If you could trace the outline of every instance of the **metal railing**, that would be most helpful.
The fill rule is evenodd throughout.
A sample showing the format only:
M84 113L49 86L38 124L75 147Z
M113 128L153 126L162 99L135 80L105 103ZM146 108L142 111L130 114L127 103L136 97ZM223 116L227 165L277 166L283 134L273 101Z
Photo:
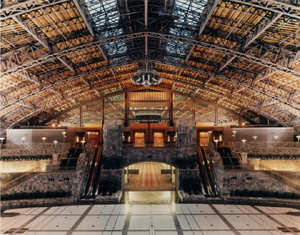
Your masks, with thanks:
M230 142L225 144L233 150L231 151L237 152L258 153L273 154L275 153L280 154L278 153L285 154L300 154L300 142L261 142L257 141L245 142L245 143L238 141L234 142Z
M144 146L135 146L134 143L128 143L124 142L123 145L126 148L159 148L157 149L162 148L174 148L176 147L176 143L175 142L173 143L164 143L164 145L162 146L155 146L154 143L145 143Z

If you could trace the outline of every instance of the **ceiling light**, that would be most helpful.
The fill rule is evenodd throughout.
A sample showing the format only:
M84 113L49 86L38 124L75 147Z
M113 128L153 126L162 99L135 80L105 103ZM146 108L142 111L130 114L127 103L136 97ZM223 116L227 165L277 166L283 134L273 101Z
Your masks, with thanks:
M157 72L154 70L147 71L145 70L138 70L136 74L131 78L132 83L137 84L135 85L152 86L157 85L161 83L162 82L162 78L158 76Z

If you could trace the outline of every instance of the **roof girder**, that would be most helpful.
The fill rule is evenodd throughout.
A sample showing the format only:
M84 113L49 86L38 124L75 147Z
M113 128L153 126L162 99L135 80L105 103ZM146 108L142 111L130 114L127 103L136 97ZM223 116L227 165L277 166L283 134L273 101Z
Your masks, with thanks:
M249 102L248 103L246 106L245 103L240 100L234 100L234 105L238 105L245 110L245 108L250 108L251 110L261 114L275 120L279 120L271 114L267 112L262 111L260 106L257 107L253 105ZM207 87L203 88L198 88L201 89L204 91L208 91L222 97L227 97L227 94L220 93L220 92L210 88ZM98 89L99 88L104 86L102 85L109 85L114 86L114 85L119 83L120 82L116 81L112 83L111 81L106 81L108 82L101 83L94 87L94 89ZM82 89L77 92L77 94L81 94L83 92L90 92L91 89L89 88L88 87L85 91L83 90ZM65 100L69 99L73 99L71 98L77 95L75 94L70 94L72 95L67 95L65 96ZM174 81L178 83L185 84L186 82L180 79L175 79ZM195 84L191 81L192 82L187 83L187 85L191 86ZM287 125L284 121L280 120L278 121L284 125ZM23 107L21 107L18 109L23 109ZM39 107L37 110L41 110ZM278 111L282 112L282 110L280 110ZM168 80L171 78L167 78ZM228 100L225 102L229 102ZM62 99L61 102L63 102ZM57 104L57 102L54 103Z
M291 4L285 3L279 0L258 0L260 1L254 0L225 0L231 2L245 5L273 12L278 14L282 14L292 18L300 19L300 7Z
M277 64L262 58L257 57L247 53L227 48L217 45L196 40L190 40L190 39L167 34L150 32L139 32L141 33L136 33L119 36L102 40L93 41L63 50L45 55L41 57L34 59L32 57L20 59L17 57L22 56L15 53L10 55L10 57L15 57L15 59L9 58L6 60L11 61L25 61L27 58L27 61L19 65L11 64L7 64L8 69L7 69L0 75L6 76L14 72L21 71L29 68L43 63L46 61L59 57L64 56L73 52L95 46L100 46L110 42L115 42L121 40L132 40L136 38L149 37L167 40L173 40L188 43L191 45L203 47L209 49L226 54L232 56L236 56L246 60L252 63L258 64L267 68L270 68L277 71L286 73L300 78L300 72L289 68L288 64L284 65ZM22 53L23 57L25 55Z
M223 75L216 76L213 74L202 71L200 71L193 67L182 64L170 62L148 61L154 63L160 63L164 65L178 67L186 70L195 72L198 74L208 77L207 80L203 81L202 80L203 84L207 84L209 82L214 78L226 82L230 84L235 84L236 86L246 88L255 92L266 96L271 98L292 108L298 111L300 110L297 106L293 105L287 94L283 93L282 97L278 97L267 91L261 88L257 87L256 88L252 82L249 83L232 78L229 78ZM119 66L124 65L124 66L129 65L136 64L140 61L136 61L129 64L114 64L114 66L106 66L97 70L92 71L79 74L66 79L61 80L53 84L43 87L39 90L13 101L8 104L3 106L3 109L7 108L10 106L20 102L30 97L40 94L48 89L55 90L55 87L78 79L83 79L81 78L90 74L97 73L103 71L110 70ZM190 78L193 79L198 79L196 78Z

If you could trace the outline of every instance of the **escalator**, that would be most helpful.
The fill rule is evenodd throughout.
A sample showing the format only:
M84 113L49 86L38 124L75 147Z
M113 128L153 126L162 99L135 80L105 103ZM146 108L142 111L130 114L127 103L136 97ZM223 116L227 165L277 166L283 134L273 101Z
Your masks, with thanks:
M232 153L231 149L227 147L219 147L217 150L221 156L223 162L224 168L225 169L241 169L239 159L235 157Z
M207 152L205 148L201 147L199 150L199 154L200 162L199 166L200 170L200 173L203 183L204 190L207 196L214 197L218 195L218 193L216 181L215 174L212 162L209 158Z
M201 153L199 151L199 167L200 177L202 188L202 193L203 193L207 196L209 196L209 190L207 182L208 184L208 182L205 168L204 163L203 157Z
M101 166L100 162L101 158L102 148L98 147L97 147L93 158L88 167L88 178L86 184L85 191L83 197L94 197L97 189L98 187L100 175L100 170Z
M73 148L71 148L68 153L66 157L67 158L63 158L60 163L60 169L65 169L76 168L77 162L77 161L79 157L82 152L82 149L78 148L77 149Z

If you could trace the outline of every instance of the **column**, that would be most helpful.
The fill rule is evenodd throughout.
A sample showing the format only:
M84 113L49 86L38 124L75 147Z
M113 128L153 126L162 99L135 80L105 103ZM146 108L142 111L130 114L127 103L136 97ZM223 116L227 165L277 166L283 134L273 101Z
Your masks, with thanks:
M103 154L106 156L111 156L116 155L121 156L122 154L123 145L122 138L122 120L105 120L103 127L103 142L104 140L103 147Z

